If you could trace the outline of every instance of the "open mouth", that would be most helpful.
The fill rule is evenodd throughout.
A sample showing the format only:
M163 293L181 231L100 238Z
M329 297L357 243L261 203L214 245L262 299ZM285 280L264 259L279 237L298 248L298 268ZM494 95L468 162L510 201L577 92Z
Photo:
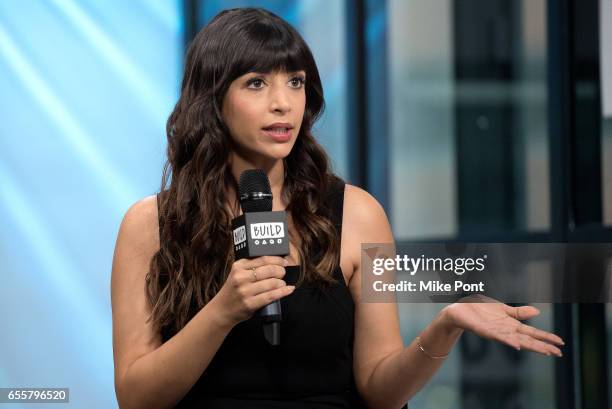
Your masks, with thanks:
M282 134L286 134L292 128L286 127L271 127L267 128L263 128L265 131L275 133Z
M291 132L292 132L291 128L283 127L276 127L272 128L263 128L263 132L276 142L288 142L291 138Z
M282 133L292 129L293 127L290 123L282 122L277 122L269 125L265 127L263 127L264 130Z

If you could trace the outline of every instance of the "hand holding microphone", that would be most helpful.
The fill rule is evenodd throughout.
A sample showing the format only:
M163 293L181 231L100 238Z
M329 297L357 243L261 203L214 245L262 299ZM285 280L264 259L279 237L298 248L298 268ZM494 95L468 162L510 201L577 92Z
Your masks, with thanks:
M227 325L232 327L237 324L250 318L254 312L271 303L293 292L295 286L288 286L282 279L285 275L286 260L278 256L263 256L251 259L242 259L234 262L227 279L215 298L224 313L224 319Z

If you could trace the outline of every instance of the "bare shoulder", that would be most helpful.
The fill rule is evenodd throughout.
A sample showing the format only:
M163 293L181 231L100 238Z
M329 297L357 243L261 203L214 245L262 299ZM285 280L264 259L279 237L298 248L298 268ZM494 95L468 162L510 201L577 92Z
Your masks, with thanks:
M138 217L140 215L157 216L158 211L157 208L157 195L150 195L143 198L132 204L126 213L126 216Z
M158 214L156 196L152 195L144 198L133 204L126 212L120 225L114 251L111 282L111 290L114 295L123 291L140 291L140 285L148 272L148 265L152 257L159 250Z
M393 241L392 233L387 216L384 209L377 199L368 192L356 186L347 183L345 188L343 212L342 235L342 257L346 269L350 269L349 280L353 276L352 272L356 271L359 267L361 260L361 244L366 243L389 243Z
M361 223L371 221L381 221L381 218L387 219L383 208L374 196L365 190L359 187L347 183L345 188L343 224L344 226L344 222L353 222L357 221Z
M149 250L159 248L159 231L158 212L156 195L150 195L135 202L127 211L121 223L118 240L121 239L129 241L133 246L141 248L143 250Z
M377 199L368 192L356 186L347 184L345 190L343 216L343 232L346 230L352 238L361 240L363 242L382 242L383 239L388 240L389 236L387 230L389 227L388 219L384 209Z

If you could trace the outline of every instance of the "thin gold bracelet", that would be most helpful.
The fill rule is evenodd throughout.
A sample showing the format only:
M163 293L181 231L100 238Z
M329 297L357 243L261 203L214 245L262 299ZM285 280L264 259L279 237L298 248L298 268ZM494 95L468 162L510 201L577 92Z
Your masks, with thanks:
M449 354L444 355L440 356L436 356L432 355L425 350L421 344L421 339L419 335L418 337L417 335L416 340L417 345L422 352L427 356L430 358L435 359L443 359L449 356Z

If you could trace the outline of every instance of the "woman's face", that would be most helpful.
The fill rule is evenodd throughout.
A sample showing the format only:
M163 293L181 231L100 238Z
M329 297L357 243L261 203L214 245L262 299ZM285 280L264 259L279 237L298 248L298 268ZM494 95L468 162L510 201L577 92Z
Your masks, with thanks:
M234 80L231 84L223 101L222 116L230 132L237 154L250 161L261 159L281 159L286 157L290 152L299 133L304 113L306 100L305 93L305 70L296 72L248 73Z

